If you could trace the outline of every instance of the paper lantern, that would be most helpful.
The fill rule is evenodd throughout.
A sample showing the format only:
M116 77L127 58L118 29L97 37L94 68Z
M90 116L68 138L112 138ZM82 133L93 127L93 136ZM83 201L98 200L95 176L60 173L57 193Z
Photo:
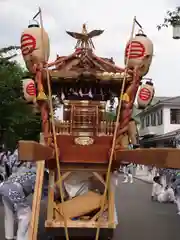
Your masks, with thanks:
M25 99L28 103L33 102L35 101L36 97L36 88L34 80L30 79L23 79L22 81L23 89L24 97Z
M27 29L24 30L21 36L21 49L24 60L29 71L32 72L32 67L34 63L37 63L44 62L48 61L50 52L49 42L49 38L47 33L46 33L44 29L41 29L37 23L35 24L30 24ZM43 39L42 37L43 35Z
M153 43L142 31L137 34L136 35L132 40L127 43L125 50L125 64L127 63L127 59L129 55L128 67L132 69L136 67L138 67L140 72L140 76L143 76L147 74L149 70L150 65L152 61L153 51Z
M146 83L141 85L140 90L139 89L137 100L139 110L140 109L145 109L151 102L154 96L154 92L155 92L153 84L151 81L147 81Z

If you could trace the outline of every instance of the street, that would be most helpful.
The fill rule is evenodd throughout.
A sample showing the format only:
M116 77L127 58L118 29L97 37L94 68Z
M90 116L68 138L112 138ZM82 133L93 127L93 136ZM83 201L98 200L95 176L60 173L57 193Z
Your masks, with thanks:
M171 239L176 240L180 240L180 233L179 229L180 225L180 217L176 213L176 206L173 204L162 204L151 202L151 184L145 183L139 180L135 180L134 184L125 184L121 183L123 178L120 175L119 182L116 193L116 204L118 212L119 224L114 234L114 240L136 240L134 239L143 240L169 240ZM44 220L44 216L43 207L41 214L41 218L39 235L39 239L47 239L47 235L43 226ZM3 211L3 206L0 206L0 216L2 220L4 218ZM1 233L4 233L3 225L4 227L3 221L0 221L0 229Z
M143 240L169 240L171 239L176 240L180 239L180 233L179 229L180 225L180 217L176 213L176 208L175 204L160 204L155 202L151 202L151 191L152 185L136 179L134 184L123 184L120 179L118 191L116 193L116 203L118 207L119 225L115 232L114 240L136 240L134 239Z

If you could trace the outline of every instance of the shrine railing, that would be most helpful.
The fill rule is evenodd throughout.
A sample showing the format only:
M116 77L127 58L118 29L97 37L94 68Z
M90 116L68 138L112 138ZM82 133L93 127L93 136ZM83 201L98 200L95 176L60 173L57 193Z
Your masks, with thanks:
M83 135L93 135L94 129L92 129L92 126L91 122L87 123L79 122L76 123L79 127L78 131L73 131L72 128L72 123L69 121L59 121L58 125L56 127L56 133L60 135ZM115 126L115 122L113 121L101 121L98 125L97 129L98 129L97 133L95 134L98 136L112 136L114 132Z

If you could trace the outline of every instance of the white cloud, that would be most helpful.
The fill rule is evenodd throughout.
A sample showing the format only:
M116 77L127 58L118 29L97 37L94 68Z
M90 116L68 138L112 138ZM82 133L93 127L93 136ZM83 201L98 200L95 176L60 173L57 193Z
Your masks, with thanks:
M153 41L155 50L153 62L148 77L152 77L155 83L157 95L180 95L180 45L180 41L172 40L172 28L164 29L158 32L155 26L162 22L166 11L170 8L180 5L180 0L153 0L149 1L139 0L134 1L130 0L123 1L115 0L55 0L51 1L47 0L33 0L29 1L25 0L0 0L0 19L1 23L0 28L1 35L0 42L0 47L12 44L19 44L20 35L24 28L28 25L29 21L41 5L43 12L44 26L49 34L51 41L51 60L55 58L56 54L67 55L72 52L76 42L65 33L65 30L76 31L81 31L81 25L85 22L90 30L95 28L105 29L104 34L94 40L97 55L107 57L113 57L120 66L124 66L123 58L125 45L130 35L133 16L136 15L138 20L143 26L146 33Z

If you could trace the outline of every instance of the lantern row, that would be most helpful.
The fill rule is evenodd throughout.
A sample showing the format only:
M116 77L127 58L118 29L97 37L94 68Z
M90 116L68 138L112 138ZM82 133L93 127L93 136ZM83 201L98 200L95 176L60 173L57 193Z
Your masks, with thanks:
M23 31L21 38L21 49L22 53L26 66L30 73L36 74L34 65L41 64L44 66L47 62L49 58L50 52L50 46L49 37L46 31L40 27L38 23L33 23L28 26L28 28ZM132 69L137 68L139 69L140 77L145 76L148 72L152 61L153 53L153 44L151 40L144 34L141 29L127 44L125 50L125 63L127 62L127 58L129 57L128 64L128 68ZM144 108L151 103L154 93L154 88L152 83L148 82L141 85L138 95L137 101L138 101L139 108ZM23 80L23 88L25 99L29 102L35 101L36 95L36 89L34 81L31 79ZM89 98L93 97L92 96L92 92L90 88L87 94L88 94ZM77 95L81 95L80 96L84 94L80 88Z
M21 49L24 60L29 71L33 73L33 64L42 63L47 63L50 53L50 46L49 37L46 31L40 27L37 23L33 24L30 24L27 29L24 30L21 37ZM135 37L128 42L125 49L125 63L127 62L127 58L129 55L128 68L132 69L138 67L140 71L140 76L145 76L148 72L152 61L153 53L153 44L151 40L144 34L141 29L135 36Z

